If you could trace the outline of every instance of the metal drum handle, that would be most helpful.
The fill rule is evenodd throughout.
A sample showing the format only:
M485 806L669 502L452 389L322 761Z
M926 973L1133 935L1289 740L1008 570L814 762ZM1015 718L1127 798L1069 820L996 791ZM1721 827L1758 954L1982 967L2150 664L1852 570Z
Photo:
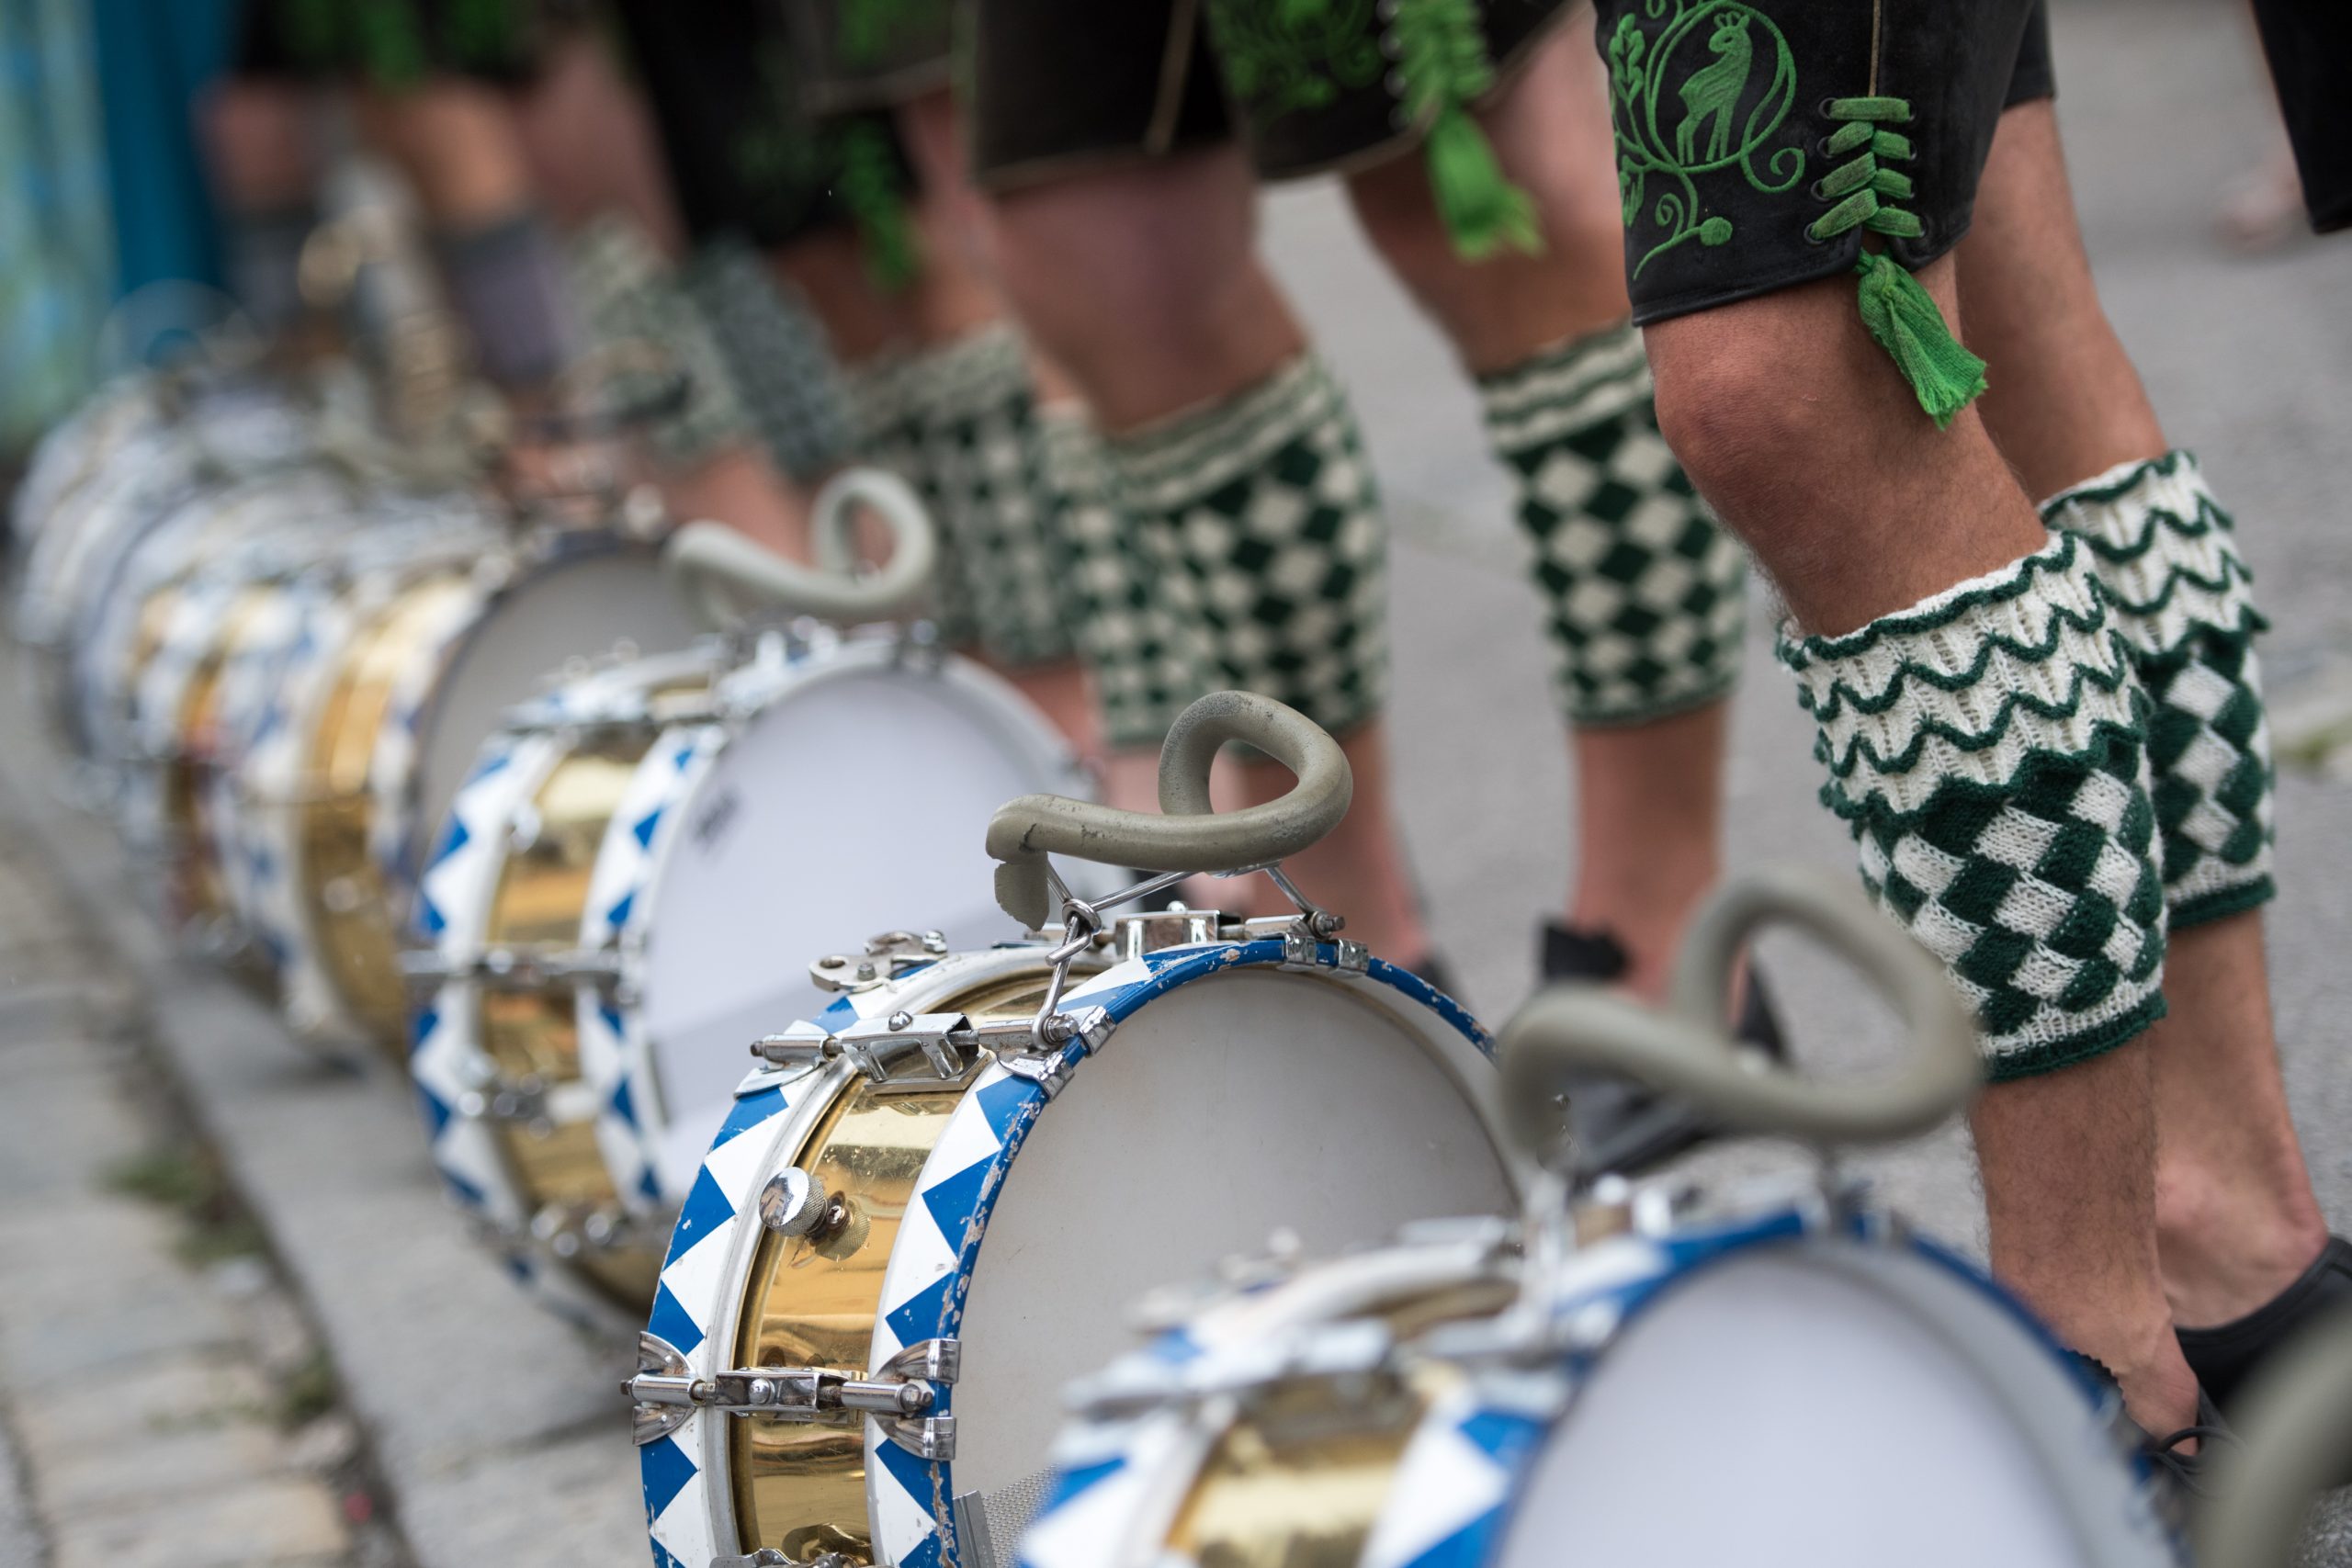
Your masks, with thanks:
M1541 1157L1549 1157L1559 1126L1555 1101L1575 1076L1598 1072L1628 1077L1690 1103L1734 1130L1785 1135L1824 1145L1891 1142L1925 1133L1969 1102L1983 1080L1972 1013L1931 956L1841 877L1813 867L1782 864L1743 874L1722 888L1699 913L1679 954L1667 1008L1654 1008L1594 986L1555 986L1538 993L1501 1031L1498 1044L1513 1137ZM1896 1007L1917 1044L1895 1071L1866 1081L1829 1082L1802 1077L1734 1044L1721 1020L1737 954L1757 927L1782 923L1799 926L1851 964Z
M1009 914L1033 929L1051 922L1058 907L1048 879L1048 853L1165 873L1228 873L1266 866L1312 845L1340 824L1351 800L1352 776L1346 756L1333 737L1296 711L1264 696L1228 690L1207 694L1192 703L1172 724L1162 749L1158 786L1163 815L1133 812L1052 795L1023 795L999 808L987 830L986 850L1001 863L995 878L998 903ZM1273 801L1231 812L1215 813L1209 800L1209 774L1216 751L1228 741L1244 741L1275 759L1297 776L1294 788Z
M2343 1313L2305 1331L2299 1344L2255 1382L2237 1427L2245 1446L2217 1461L2211 1499L2203 1504L2195 1529L2195 1560L2200 1568L2289 1568L2298 1561L2309 1509L2321 1493L2337 1485L2352 1460L2352 1313Z
M820 541L842 541L820 547L824 558L854 561L854 550L845 542L854 531L854 508L862 504L879 517L890 537L890 558L869 576L799 564L716 522L694 522L676 531L663 551L663 563L696 613L717 630L732 627L760 607L844 624L877 620L910 609L928 589L939 556L937 533L918 496L904 481L879 469L857 468L840 472L820 490L813 505L812 528Z

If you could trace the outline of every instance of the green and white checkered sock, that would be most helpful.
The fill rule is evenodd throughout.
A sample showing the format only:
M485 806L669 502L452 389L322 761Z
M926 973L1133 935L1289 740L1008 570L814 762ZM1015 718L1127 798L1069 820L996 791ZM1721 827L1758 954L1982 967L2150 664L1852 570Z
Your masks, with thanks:
M1008 327L991 325L910 358L902 373L920 460L938 499L938 514L951 547L952 591L961 598L979 647L999 664L1018 670L1067 658L1073 653L1060 577L1066 552L1053 532L1057 523L1046 496L1034 385L1020 338Z
M650 425L645 436L654 454L665 464L687 468L725 446L752 440L752 431L728 367L707 323L680 286L679 276L639 227L624 218L607 215L589 223L568 239L564 248L568 283L593 350L624 355L635 345L658 353L688 379L683 406ZM656 376L622 369L609 391L622 404L656 394Z
M2234 544L2233 520L2215 502L2193 455L2177 449L2158 459L2122 465L2051 498L2041 508L2045 521L2083 539L2150 700L2148 746L2169 923L2174 930L2242 912L2273 897L2274 780L2270 736L2253 639L2268 623L2253 604L2249 572Z
M1180 625L1202 628L1218 682L1274 697L1337 734L1374 717L1383 705L1385 683L1385 529L1374 480L1346 396L1317 358L1306 353L1267 378L1216 403L1108 443L1121 498L1158 573L1163 599Z
M1830 772L1821 797L1855 834L1865 886L1947 968L1977 1011L1989 1075L1997 1080L2052 1070L2127 1042L2164 1014L2159 986L2166 931L2143 731L2145 703L2084 546L2063 533L2040 550L1843 637L1783 636L1780 649L1818 728L1815 752Z
M939 558L932 594L932 614L942 641L952 647L972 647L978 639L968 594L964 591L955 536L945 519L945 497L927 458L917 398L919 358L891 353L843 370L843 387L857 459L901 477L914 490L939 527Z
M1658 432L1649 368L1639 334L1630 324L1579 337L1479 380L1489 444L1517 479L1519 521L1535 548L1530 575L1544 599L1555 654L1555 686L1567 720L1580 726L1638 724L1720 699L1736 685L1740 663L1745 605L1746 552L1712 515Z
M680 284L706 323L752 428L779 469L799 484L813 487L848 457L854 443L845 388L819 325L805 300L778 283L757 251L741 241L721 240L704 244L682 269Z
M1114 482L1101 437L1083 415L1073 410L1046 409L1039 415L1045 481L1069 555L1063 580L1074 607L1073 634L1103 715L1105 742L1114 750L1158 750L1177 714L1213 685L1199 626L1181 624L1159 593L1156 573L1114 493Z

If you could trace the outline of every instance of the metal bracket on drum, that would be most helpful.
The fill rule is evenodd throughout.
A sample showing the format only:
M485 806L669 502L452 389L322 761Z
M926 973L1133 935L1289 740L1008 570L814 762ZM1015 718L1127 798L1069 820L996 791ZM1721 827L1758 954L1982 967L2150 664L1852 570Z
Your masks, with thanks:
M542 950L501 947L487 949L467 957L452 959L433 949L414 949L401 953L399 961L404 978L413 990L430 991L453 981L470 981L496 990L537 991L583 980L607 986L618 984L624 970L624 955L615 948Z
M931 1089L964 1079L991 1054L1017 1075L1038 1077L1021 1065L1041 1056L1035 1020L1010 1020L975 1023L961 1012L914 1014L901 1010L880 1018L864 1019L831 1034L811 1022L797 1022L781 1034L764 1037L752 1046L752 1054L771 1067L803 1068L843 1060L877 1085ZM1114 1025L1105 1010L1096 1007L1055 1019L1070 1026L1057 1043L1082 1038L1091 1050L1107 1040Z
M861 1563L836 1552L823 1552L813 1558L795 1559L773 1548L760 1548L746 1555L722 1555L710 1559L709 1568L863 1568Z
M810 964L810 978L820 988L830 993L856 994L889 982L906 970L932 963L947 954L949 948L944 934L937 931L890 931L867 939L863 955L827 954Z
M940 1388L956 1382L960 1375L960 1340L938 1337L908 1345L868 1379L829 1368L780 1366L723 1370L703 1378L692 1377L684 1356L657 1336L641 1330L639 1340L639 1371L620 1385L635 1404L631 1436L640 1447L673 1433L697 1409L795 1424L851 1423L871 1415L889 1439L928 1461L951 1461L956 1452L955 1417L933 1415Z

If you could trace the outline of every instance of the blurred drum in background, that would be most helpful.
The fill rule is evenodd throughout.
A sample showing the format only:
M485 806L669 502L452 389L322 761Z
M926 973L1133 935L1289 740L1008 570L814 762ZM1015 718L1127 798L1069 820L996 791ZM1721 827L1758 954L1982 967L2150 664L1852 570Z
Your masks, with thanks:
M650 1298L660 1246L747 1068L746 1043L828 999L805 958L899 919L964 932L993 923L982 834L990 813L1009 795L1087 787L1065 743L1007 682L938 648L924 626L873 626L845 632L805 620L788 628L723 633L695 650L594 672L524 706L484 749L444 829L417 903L418 931L435 946L409 964L426 987L410 1056L443 1173L508 1246L561 1260L634 1317ZM817 507L823 526L858 503L880 510L901 537L929 527L910 492L888 476L855 471L831 484ZM880 614L898 591L884 583L868 606Z

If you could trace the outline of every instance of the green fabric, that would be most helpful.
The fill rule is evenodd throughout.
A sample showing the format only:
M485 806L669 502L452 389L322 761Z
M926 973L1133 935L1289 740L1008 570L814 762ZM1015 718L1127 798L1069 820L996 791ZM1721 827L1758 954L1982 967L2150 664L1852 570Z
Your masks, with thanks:
M2165 891L2174 929L2238 914L2274 896L2275 771L2255 638L2268 624L2253 601L2250 573L2235 547L2233 520L2215 501L2192 454L2176 450L2155 459L2121 466L2043 503L2044 520L2084 542L2150 705L2147 734Z
M1910 273L1883 254L1869 253L1858 261L1860 311L1867 330L1894 360L1912 388L1920 405L1940 429L1948 427L1958 412L1985 389L1984 363L1954 339L1936 303Z
M1624 325L1580 338L1479 382L1489 445L1517 480L1517 520L1532 543L1531 577L1543 600L1555 656L1554 686L1566 720L1578 727L1643 723L1720 700L1737 683L1745 623L1746 554L1710 513L1658 431L1645 356L1637 333Z
M1136 527L1117 498L1115 480L1100 435L1077 413L1047 412L1040 419L1046 490L1069 558L1060 581L1073 601L1072 631L1102 716L1105 744L1114 752L1157 751L1178 713L1216 684L1197 615L1178 617Z
M1108 442L1120 504L1128 514L1179 634L1203 639L1216 683L1272 696L1339 735L1374 718L1385 702L1386 675L1385 528L1374 478L1346 396L1315 358L1304 355L1263 382L1163 425Z
M1780 654L1799 677L1801 702L1817 723L1815 752L1828 773L1821 798L1855 836L1864 886L1938 956L1977 1013L1990 1075L1999 1079L2051 1070L2125 1043L2163 1013L2159 987L2168 919L2159 861L2161 807L2151 796L2150 705L2079 541L2062 536L2040 552L1843 637L1783 637Z
M1756 192L1774 197L1795 186L1805 166L1803 150L1783 146L1758 162L1789 117L1795 96L1796 63L1785 36L1764 12L1736 0L1653 0L1638 17L1632 10L1621 15L1606 46L1623 218L1630 234L1642 230L1657 237L1628 255L1634 278L1657 257L1691 242L1709 248L1736 243L1737 228L1721 213L1702 217L1701 177L1734 171ZM1669 63L1702 51L1710 57L1704 64L1675 71ZM1746 116L1736 112L1743 100L1752 105ZM1760 81L1760 96L1750 96L1750 85Z
M1467 107L1492 89L1495 78L1475 6L1468 0L1389 0L1394 9L1388 35L1406 114L1426 127L1425 159L1436 204L1458 253L1470 261L1482 260L1507 248L1536 255L1544 246L1532 197L1505 176L1491 145Z

